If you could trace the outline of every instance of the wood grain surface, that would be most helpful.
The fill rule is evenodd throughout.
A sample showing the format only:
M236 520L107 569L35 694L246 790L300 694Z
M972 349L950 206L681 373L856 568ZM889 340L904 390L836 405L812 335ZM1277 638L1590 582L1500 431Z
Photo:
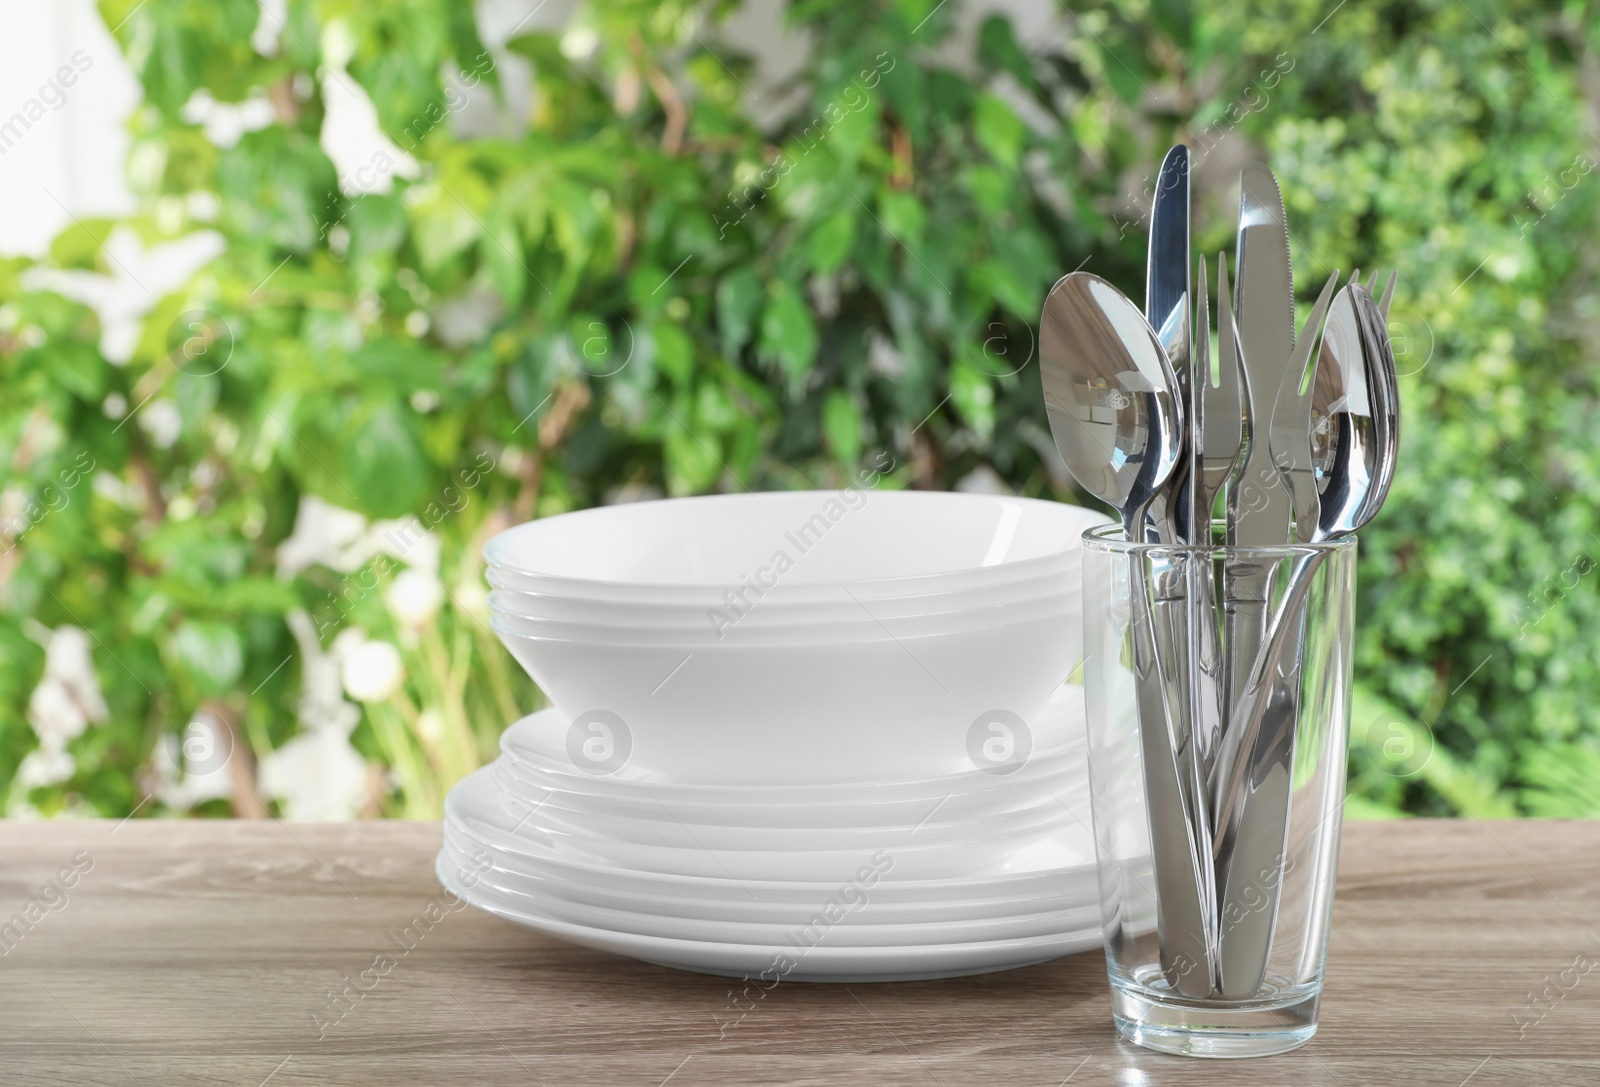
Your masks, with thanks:
M0 923L36 901L44 913L20 941L0 933L0 1085L205 1085L596 1084L903 1084L939 1087L996 1082L1008 1087L1173 1084L1600 1085L1600 862L1600 824L1413 821L1346 825L1320 1034L1303 1050L1249 1062L1203 1061L1152 1054L1119 1041L1110 1023L1103 959L1098 951L1004 974L950 981L847 986L781 983L725 1031L730 983L571 947L468 907L453 913L432 872L437 825L374 822L342 825L140 820L115 823L0 824ZM384 953L393 963L355 1000L338 996ZM431 907L444 917L418 940L406 932ZM76 885L52 892L50 882L77 858Z

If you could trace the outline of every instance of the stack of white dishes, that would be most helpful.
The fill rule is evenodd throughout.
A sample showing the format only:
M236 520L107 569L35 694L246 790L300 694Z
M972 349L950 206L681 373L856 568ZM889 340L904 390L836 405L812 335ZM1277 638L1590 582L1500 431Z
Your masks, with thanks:
M1103 518L1071 506L992 496L856 490L710 497L615 506L529 523L499 535L486 548L495 631L555 704L506 731L499 760L463 780L449 796L438 875L454 892L491 912L571 941L674 967L776 980L879 980L947 976L1017 967L1099 945L1099 911L1087 790L1081 688L1072 686L1081 656L1080 534Z

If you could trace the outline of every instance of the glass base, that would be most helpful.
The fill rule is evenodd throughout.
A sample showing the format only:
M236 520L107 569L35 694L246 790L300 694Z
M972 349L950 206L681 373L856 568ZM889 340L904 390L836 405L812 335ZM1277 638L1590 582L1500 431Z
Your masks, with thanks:
M1161 1001L1138 989L1112 984L1112 1014L1118 1033L1134 1044L1164 1053L1207 1058L1240 1058L1266 1056L1290 1051L1308 1042L1316 1034L1319 993L1298 996L1290 1000L1241 1002L1237 1004Z

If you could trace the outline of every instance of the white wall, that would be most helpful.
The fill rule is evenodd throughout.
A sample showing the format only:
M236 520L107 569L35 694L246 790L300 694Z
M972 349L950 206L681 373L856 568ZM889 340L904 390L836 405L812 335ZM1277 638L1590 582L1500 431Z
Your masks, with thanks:
M26 119L30 99L44 112L7 147L9 132L0 133L0 254L42 254L56 234L76 217L120 215L134 210L122 169L129 145L124 124L139 102L139 85L90 0L0 0L0 126L20 112ZM75 73L75 84L58 92L48 85L81 49L88 70Z

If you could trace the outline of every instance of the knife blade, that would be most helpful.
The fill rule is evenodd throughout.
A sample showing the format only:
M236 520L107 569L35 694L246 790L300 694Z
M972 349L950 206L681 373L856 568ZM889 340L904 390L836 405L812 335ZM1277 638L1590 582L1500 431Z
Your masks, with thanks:
M1181 396L1187 405L1190 399L1190 363L1192 338L1189 321L1190 156L1188 146L1178 143L1169 150L1160 169L1153 198L1147 264L1145 315L1152 329L1156 330L1179 382ZM1173 475L1168 506L1170 533L1187 538L1186 505L1183 500L1186 465L1181 463ZM1162 543L1177 542L1165 534Z

